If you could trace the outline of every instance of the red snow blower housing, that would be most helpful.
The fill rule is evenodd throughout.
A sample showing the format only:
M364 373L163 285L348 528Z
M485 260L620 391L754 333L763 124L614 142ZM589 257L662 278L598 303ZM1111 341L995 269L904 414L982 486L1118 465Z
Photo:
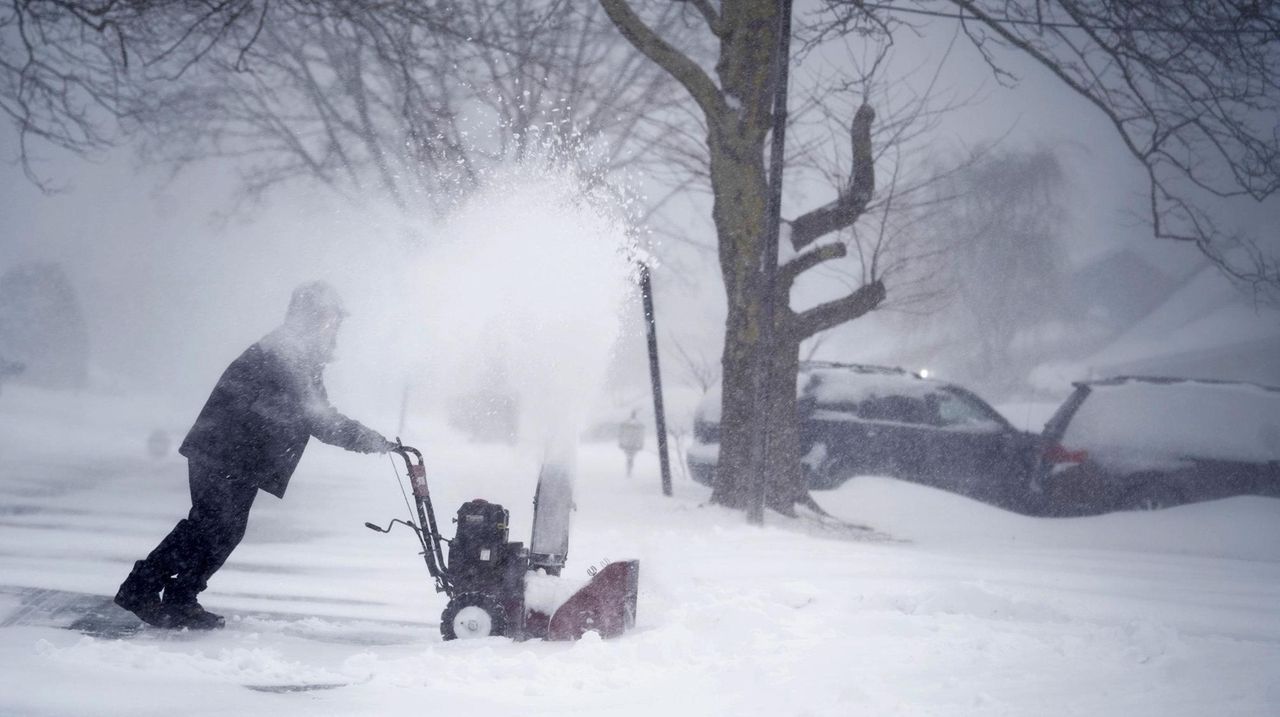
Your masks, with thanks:
M532 638L575 640L591 630L606 638L619 635L635 624L638 582L638 560L613 562L593 574L591 580L564 601L552 607L545 599L527 605L527 581L532 575L546 593L544 581L559 575L564 563L564 555L534 555L520 542L508 542L508 510L480 498L466 502L457 510L455 538L443 538L436 522L420 451L400 444L394 451L406 464L415 501L418 522L395 519L385 528L366 522L367 528L386 533L397 522L412 528L419 538L428 570L435 581L437 590L450 598L441 617L440 630L445 640L503 635L520 641ZM441 543L448 543L447 560Z

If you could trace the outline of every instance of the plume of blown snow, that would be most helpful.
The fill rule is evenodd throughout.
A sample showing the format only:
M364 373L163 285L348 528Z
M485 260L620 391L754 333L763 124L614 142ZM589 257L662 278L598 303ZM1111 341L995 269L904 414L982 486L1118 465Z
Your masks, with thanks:
M511 394L519 404L521 440L551 454L564 454L582 426L585 414L602 387L614 348L622 331L623 311L634 311L634 245L627 231L621 204L609 193L589 190L577 176L548 162L529 162L492 175L485 188L468 199L440 229L422 263L422 314L430 340L425 357L438 386L456 391L484 389Z

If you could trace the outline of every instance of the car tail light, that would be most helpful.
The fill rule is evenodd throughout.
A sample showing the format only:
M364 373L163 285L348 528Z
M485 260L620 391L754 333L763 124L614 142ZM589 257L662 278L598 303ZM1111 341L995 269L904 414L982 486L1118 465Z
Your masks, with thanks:
M1055 443L1050 445L1044 450L1043 457L1045 462L1053 465L1066 464L1078 464L1084 462L1088 456L1087 451L1081 450L1070 450L1064 447L1060 444Z

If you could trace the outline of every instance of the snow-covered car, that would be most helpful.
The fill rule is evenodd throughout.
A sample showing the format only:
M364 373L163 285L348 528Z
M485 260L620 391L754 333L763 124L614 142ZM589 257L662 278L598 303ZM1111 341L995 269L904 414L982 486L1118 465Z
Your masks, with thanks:
M1061 515L1139 509L1156 509L1192 502L1248 494L1280 496L1280 388L1237 382L1144 377L1120 377L1074 384L1075 390L1045 426L1043 448L1032 489L1041 496L1045 513Z
M1014 429L997 411L972 392L950 383L926 378L897 368L805 361L801 366L797 383L800 429L804 462L812 489L830 489L857 475L887 476L934 486L1007 507L1022 507L1040 443L1038 436ZM718 458L721 394L718 386L707 393L695 413L694 439L687 456L692 478L710 486Z

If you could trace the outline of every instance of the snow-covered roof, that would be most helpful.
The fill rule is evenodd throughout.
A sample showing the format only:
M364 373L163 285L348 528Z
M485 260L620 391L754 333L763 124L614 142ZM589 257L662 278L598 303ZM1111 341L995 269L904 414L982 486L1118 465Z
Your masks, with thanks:
M1205 267L1191 277L1161 304L1099 351L1085 358L1045 364L1032 377L1033 382L1042 385L1056 384L1059 377L1078 381L1092 375L1145 374L1243 380L1269 384L1280 384L1280 361L1276 358L1280 343L1280 311L1256 306L1229 284L1214 267Z
M1119 364L1153 356L1193 352L1209 347L1230 346L1280 336L1280 318L1275 311L1258 308L1239 294L1214 267L1206 267L1192 278L1178 291L1093 358L1094 365Z
M1168 298L1175 289L1176 282L1132 250L1122 248L1095 258L1074 272L1068 283L1069 299L1079 314L1101 319L1111 326L1121 326L1133 323Z

